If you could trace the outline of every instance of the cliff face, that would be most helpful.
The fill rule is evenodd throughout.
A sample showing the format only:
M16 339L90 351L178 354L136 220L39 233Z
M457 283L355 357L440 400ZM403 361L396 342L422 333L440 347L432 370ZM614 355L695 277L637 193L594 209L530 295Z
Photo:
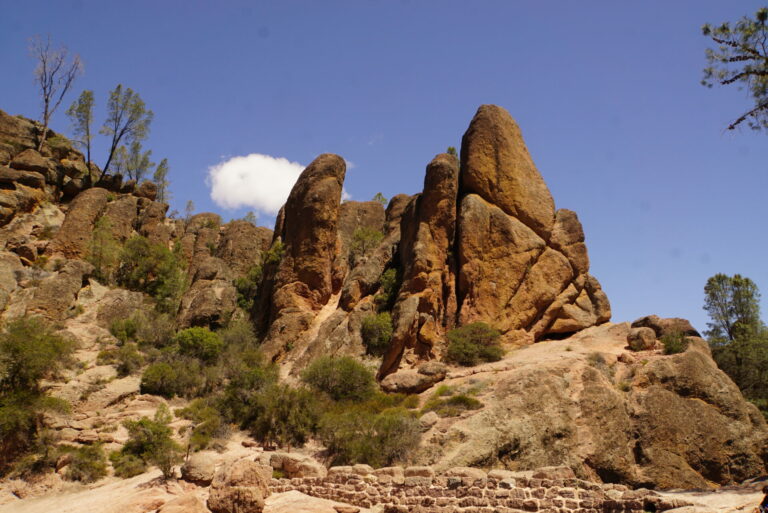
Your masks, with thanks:
M365 357L361 331L365 319L383 310L391 311L393 335L387 352L376 362L383 385L417 379L403 390L423 392L422 403L431 397L430 386L443 379L451 387L477 390L483 409L426 425L419 461L440 467L473 466L519 470L551 465L568 465L582 477L647 486L700 486L738 481L766 471L768 431L764 420L713 362L704 342L696 338L686 353L662 355L656 339L672 326L693 338L699 335L684 321L647 317L636 324L646 330L641 354L629 351L630 326L610 324L610 302L590 272L584 232L575 212L558 208L528 153L519 129L504 108L481 106L463 137L460 162L454 155L438 154L426 167L423 191L415 196L397 195L385 206L376 201L340 203L346 165L339 155L322 154L302 172L279 216L274 231L241 220L223 224L218 214L202 213L185 220L166 218L167 205L157 202L151 184L123 183L122 176L103 176L55 134L40 154L35 149L34 123L0 113L0 320L35 314L65 326L86 347L95 348L114 320L128 317L150 299L140 293L102 287L89 260L97 220L106 217L112 239L121 245L137 234L174 250L186 266L186 284L173 319L176 329L192 326L224 327L233 318L250 318L260 335L263 355L280 365L282 375L291 380L314 359L322 355ZM445 356L447 331L479 320L499 330L507 355L502 361L468 370L436 365ZM115 394L136 394L138 379L115 380ZM62 387L74 394L88 387L84 381ZM241 282L253 279L245 304ZM88 414L91 403L82 403L80 414Z

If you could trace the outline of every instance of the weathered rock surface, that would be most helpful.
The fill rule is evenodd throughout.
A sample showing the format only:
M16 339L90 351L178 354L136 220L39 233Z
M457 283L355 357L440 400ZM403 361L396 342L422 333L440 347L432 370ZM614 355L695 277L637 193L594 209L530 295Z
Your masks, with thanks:
M220 327L226 324L236 307L237 292L230 281L199 279L187 290L182 298L179 314L179 325L183 328L194 326L203 326Z
M701 487L738 482L764 472L768 463L768 427L757 409L743 399L737 387L716 367L704 342L693 339L685 353L667 356L658 351L646 353L642 362L627 357L626 340L631 328L627 323L589 328L563 341L551 341L522 348L504 361L468 372L449 374L445 384L459 388L469 381L485 383L488 388L477 397L486 407L467 418L428 432L420 461L446 468L457 466L477 466L520 470L565 465L582 478L654 487Z
M213 480L215 469L215 461L210 454L203 452L199 452L191 455L187 461L182 465L181 470L182 478L187 481L203 486L209 485Z
M66 258L84 258L87 254L94 224L104 211L108 202L109 192L102 188L93 188L84 191L77 196L72 202L62 225L45 252L51 256L60 255Z
M638 328L645 327L653 330L657 338L667 335L679 333L687 336L696 337L700 337L700 335L691 324L688 320L680 318L661 318L656 315L649 315L636 320L632 324L632 328Z
M403 272L403 280L393 314L395 321L391 347L384 359L381 372L385 374L396 368L402 359L430 359L440 355L442 335L446 327L452 327L455 321L456 303L454 265L451 249L454 243L456 219L456 202L459 184L458 160L453 155L439 154L427 167L423 192L407 208L403 216L401 232L400 256Z
M265 227L258 227L247 221L241 220L234 220L224 225L215 255L220 258L239 276L245 276L250 268L261 263L261 254L270 248L273 237L273 232Z
M52 321L59 321L63 320L67 312L74 304L79 290L83 287L84 281L92 271L93 267L90 263L80 260L68 260L59 272L42 280L39 287L35 289L34 295L26 310L27 315L39 314Z
M208 509L200 498L192 494L186 494L171 500L163 505L156 513L210 513Z

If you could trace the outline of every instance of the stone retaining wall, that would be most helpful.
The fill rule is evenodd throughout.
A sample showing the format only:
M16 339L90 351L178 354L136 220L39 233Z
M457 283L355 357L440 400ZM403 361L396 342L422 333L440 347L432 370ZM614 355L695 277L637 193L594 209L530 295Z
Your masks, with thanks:
M430 467L388 468L375 470L363 465L352 467L331 467L327 477L272 479L270 489L277 493L295 490L311 496L343 502L367 509L377 504L384 505L384 513L531 513L536 512L559 513L630 513L659 512L687 505L683 502L663 498L649 490L631 490L621 485L601 485L573 478L561 479L548 479L517 477L509 477L510 472L492 471L487 474L477 469L452 469L438 477Z

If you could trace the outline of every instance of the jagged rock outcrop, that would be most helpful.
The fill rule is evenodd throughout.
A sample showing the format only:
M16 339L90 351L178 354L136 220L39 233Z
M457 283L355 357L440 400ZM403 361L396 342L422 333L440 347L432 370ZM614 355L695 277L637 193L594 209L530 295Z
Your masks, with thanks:
M433 349L440 344L446 326L452 326L455 321L456 303L454 270L455 266L451 252L454 243L456 220L456 201L459 185L459 171L457 158L446 153L435 157L427 167L423 193L410 202L403 216L401 232L400 255L403 277L398 299L393 312L394 326L392 349L387 354L382 365L383 374L396 367L403 355L409 360L412 352L415 358L430 359L436 356Z
M284 222L276 227L276 234L284 243L284 254L275 273L271 287L264 292L270 295L272 300L266 337L262 349L271 359L296 346L297 342L306 336L319 310L327 304L333 295L338 293L341 285L335 263L338 252L337 233L341 194L346 168L344 160L337 155L323 154L318 157L304 170L294 186L284 207Z
M212 513L233 513L246 512L260 513L263 509L265 499L270 495L269 484L272 469L246 459L242 459L217 470L213 479L207 504Z
M381 376L394 372L404 361L406 366L416 365L421 361L443 356L445 331L457 326L482 321L502 331L505 341L520 344L529 343L549 335L565 335L605 322L610 319L610 305L597 280L588 274L589 263L582 226L573 211L555 209L551 195L530 157L518 127L506 111L500 107L485 104L479 108L462 140L460 172L450 155L439 156L428 166L423 193L410 206L403 219L400 259L403 265L403 284L393 312L394 336L380 371Z

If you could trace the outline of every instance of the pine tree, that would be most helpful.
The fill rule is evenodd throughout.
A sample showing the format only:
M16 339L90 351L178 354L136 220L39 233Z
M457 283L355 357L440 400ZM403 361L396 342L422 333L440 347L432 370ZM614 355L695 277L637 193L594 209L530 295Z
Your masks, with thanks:
M92 138L91 127L93 120L93 114L94 98L93 91L89 90L84 90L77 100L70 106L66 113L71 118L73 125L73 132L78 139L74 141L86 150L87 163L90 167L91 159L91 144Z

